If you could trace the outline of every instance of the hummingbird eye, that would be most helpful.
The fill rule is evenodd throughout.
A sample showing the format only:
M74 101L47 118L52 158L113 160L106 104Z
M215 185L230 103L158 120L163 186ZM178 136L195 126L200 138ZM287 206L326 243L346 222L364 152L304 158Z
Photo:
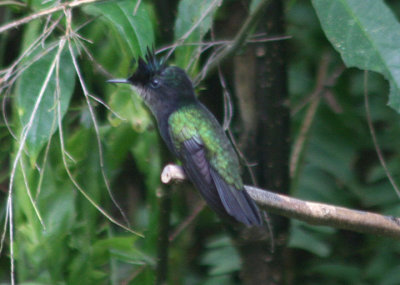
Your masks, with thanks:
M161 82L160 81L159 79L155 78L151 80L150 85L152 88L157 88L159 87Z

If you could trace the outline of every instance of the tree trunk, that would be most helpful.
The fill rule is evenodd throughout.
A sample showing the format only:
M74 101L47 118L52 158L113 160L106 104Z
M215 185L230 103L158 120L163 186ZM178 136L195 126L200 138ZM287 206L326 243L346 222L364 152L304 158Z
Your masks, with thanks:
M247 48L246 52L235 57L235 81L242 125L242 130L240 139L240 146L249 162L257 164L252 168L259 187L282 193L288 193L289 187L288 165L290 148L289 139L289 115L287 85L286 50L287 41L276 41L258 44ZM275 284L290 283L285 272L287 261L285 246L287 238L288 221L282 217L272 216L270 221L274 237L274 253L271 252L271 238L268 229L243 229L236 240L243 262L241 276L244 284ZM267 9L257 28L258 33L267 33L267 36L275 36L284 35L284 13L283 1L273 0Z

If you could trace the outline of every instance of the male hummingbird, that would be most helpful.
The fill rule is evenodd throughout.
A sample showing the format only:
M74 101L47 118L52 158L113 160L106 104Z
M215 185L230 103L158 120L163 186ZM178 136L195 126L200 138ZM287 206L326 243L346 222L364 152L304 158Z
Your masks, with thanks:
M170 150L182 163L183 168L186 174L212 209L222 218L234 219L248 226L254 225L259 226L263 224L259 210L244 188L240 174L240 168L237 156L227 136L214 116L196 97L192 83L185 71L179 67L169 66L157 60L153 52L149 50L144 58L138 58L138 67L135 73L127 79L117 79L108 81L115 83L128 83L136 87L144 101L156 118L161 136Z

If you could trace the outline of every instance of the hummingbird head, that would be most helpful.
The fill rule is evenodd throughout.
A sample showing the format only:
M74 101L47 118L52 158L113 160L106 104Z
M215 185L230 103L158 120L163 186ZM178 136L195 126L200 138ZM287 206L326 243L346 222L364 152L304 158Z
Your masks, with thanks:
M139 57L138 62L138 66L134 74L127 79L122 79L110 80L107 82L116 83L128 83L135 87L146 103L155 114L159 110L160 110L189 102L195 99L192 83L185 71L179 67L166 65L163 61L156 58L154 52L148 49L144 58Z

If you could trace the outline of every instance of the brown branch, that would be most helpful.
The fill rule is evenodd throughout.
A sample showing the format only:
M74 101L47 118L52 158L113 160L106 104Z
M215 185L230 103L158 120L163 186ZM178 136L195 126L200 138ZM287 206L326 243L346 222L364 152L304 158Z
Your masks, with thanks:
M287 217L297 219L315 225L321 225L358 232L400 239L400 218L391 216L386 216L369 212L356 210L320 203L306 201L279 194L266 190L246 185L245 188L248 193L260 207L269 212ZM176 176L180 182L185 175L182 168L180 166L168 164L168 169L165 167L163 172L168 171L169 180L163 180L163 183L169 183L175 180Z
M77 0L79 1L74 1L63 3L57 6L47 9L38 12L25 17L20 19L4 25L0 27L0 34L10 29L15 28L19 26L27 23L33 20L43 17L68 8L74 8L79 6L96 2L100 1L98 0Z

